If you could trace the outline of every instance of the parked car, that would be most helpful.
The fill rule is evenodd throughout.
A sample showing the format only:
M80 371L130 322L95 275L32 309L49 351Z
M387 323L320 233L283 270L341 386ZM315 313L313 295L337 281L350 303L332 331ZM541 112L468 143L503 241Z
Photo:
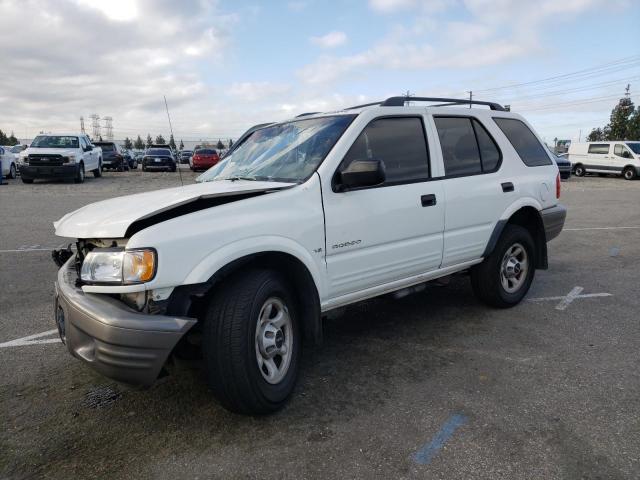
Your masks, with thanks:
M103 154L101 148L93 145L89 137L84 134L41 134L36 137L28 148L21 153L19 169L23 183L32 183L37 178L56 179L72 179L77 183L84 182L86 172L91 170L96 178L102 176L103 160Z
M568 158L571 163L575 175L581 177L588 173L611 174L621 174L626 180L632 180L640 176L640 141L605 141L601 142L572 143L569 148Z
M17 175L17 163L15 155L11 150L12 146L0 146L0 167L2 171L2 177L11 179L15 179Z
M142 171L153 170L167 170L175 173L177 167L176 160L172 152L169 148L151 148L146 151L142 161Z
M411 97L412 106L405 106L406 97L392 97L378 104L296 118L255 130L226 158L202 175L203 183L101 201L70 213L54 224L58 236L77 239L76 250L56 251L59 266L56 288L55 316L60 334L72 354L109 378L137 385L153 384L171 353L201 350L207 382L222 404L233 411L251 414L269 413L281 407L292 392L301 363L302 339L321 342L323 314L334 309L394 291L398 297L417 290L423 283L460 272L469 272L473 290L481 301L495 308L514 307L525 297L537 269L548 268L547 242L560 235L567 211L560 203L560 172L529 124L521 116L493 103L472 101L491 109L467 108L469 100ZM464 106L423 106L419 102L437 102Z
M545 146L551 155L559 169L560 175L562 180L568 180L571 175L571 163L567 158L567 154L561 154L559 155L553 152L549 147L545 145Z
M108 170L115 170L122 172L129 169L128 163L117 144L114 142L103 141L101 142L95 142L94 145L98 146L102 149L103 157L103 169Z
M217 164L220 159L218 154L215 149L207 148L203 148L199 149L195 149L194 153L189 162L191 171L205 170Z
M193 155L193 151L191 150L183 150L179 152L179 162L182 164L190 164L190 160Z
M129 169L137 169L138 165L138 162L133 153L129 150L123 149L122 151L122 155L123 155L127 163Z

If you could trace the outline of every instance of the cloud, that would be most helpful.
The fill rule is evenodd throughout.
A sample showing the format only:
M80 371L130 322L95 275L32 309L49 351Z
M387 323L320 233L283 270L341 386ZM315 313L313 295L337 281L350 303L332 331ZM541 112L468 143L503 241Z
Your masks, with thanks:
M297 12L303 11L304 10L309 6L310 2L308 1L304 1L298 0L300 1L291 1L287 3L287 7L291 10Z
M325 35L317 37L311 37L310 40L312 43L323 48L334 48L342 45L347 42L347 36L344 32L338 31L331 31Z
M271 99L274 97L282 96L291 90L291 86L287 84L276 84L268 82L238 82L232 84L227 91L229 95L243 99L246 101L253 102L259 100Z

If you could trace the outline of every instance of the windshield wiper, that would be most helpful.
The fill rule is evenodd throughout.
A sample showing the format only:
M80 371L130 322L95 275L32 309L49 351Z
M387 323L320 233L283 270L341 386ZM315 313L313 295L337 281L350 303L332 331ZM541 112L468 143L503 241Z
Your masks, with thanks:
M224 178L224 180L235 181L241 180L256 181L257 179L256 177L250 176L232 176L230 177Z

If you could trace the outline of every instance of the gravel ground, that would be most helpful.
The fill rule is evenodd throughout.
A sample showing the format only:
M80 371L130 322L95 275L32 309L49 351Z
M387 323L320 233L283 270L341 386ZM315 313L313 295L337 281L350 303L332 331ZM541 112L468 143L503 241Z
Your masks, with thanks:
M71 357L60 342L0 347L0 478L339 478L634 479L640 477L640 337L637 288L640 263L640 183L613 178L586 177L563 183L563 201L570 209L564 233L549 244L549 271L538 271L527 301L508 311L489 309L474 300L467 276L455 277L447 287L431 285L424 292L398 300L379 298L352 306L325 322L325 346L306 348L300 379L291 402L280 413L260 419L229 414L212 399L197 368L184 367L146 391L129 389L103 378ZM64 242L53 234L52 221L92 201L181 184L177 173L125 173L109 173L80 185L48 182L25 185L13 179L0 190L0 344L53 329L52 296L56 270L48 250ZM565 296L576 287L583 287L582 294L607 293L611 296L577 297L564 311L556 308L560 299L543 300L547 297ZM183 169L184 183L192 183L196 175Z

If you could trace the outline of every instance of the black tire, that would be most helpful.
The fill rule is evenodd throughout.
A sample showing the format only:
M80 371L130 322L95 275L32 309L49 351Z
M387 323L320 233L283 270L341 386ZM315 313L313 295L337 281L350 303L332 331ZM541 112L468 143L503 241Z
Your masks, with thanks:
M138 165L137 161L134 161L132 166L132 170L133 169L137 170L138 166Z
M170 167L169 171L172 172L176 172L177 168L176 165L172 165L174 166Z
M575 166L574 174L579 177L584 177L586 174L586 170L582 164L579 164Z
M493 251L481 264L474 266L471 270L471 281L474 293L479 300L488 305L499 308L509 308L515 306L524 298L530 287L535 274L535 253L534 242L528 230L520 226L508 224L504 229ZM516 290L509 292L503 284L502 279L503 266L507 252L517 245L523 247L526 253L527 265L527 272L522 272L524 277L519 280L520 284Z
M634 180L637 176L637 172L635 168L630 166L627 166L623 171L623 177L627 180Z
M26 184L33 184L34 180L34 179L27 178L21 177L22 178L22 182Z
M102 176L102 164L100 160L99 163L99 164L97 169L95 169L92 171L95 178L98 178Z
M74 183L81 184L79 183L84 183L85 177L84 164L80 163L77 170L76 176L74 179Z
M286 402L292 392L296 382L301 351L301 339L295 299L286 281L276 272L270 270L256 269L225 279L225 284L214 296L206 314L203 329L203 355L208 385L224 407L234 412L246 414L267 414L280 409ZM267 366L259 366L257 346L259 320L263 307L275 298L281 301L289 317L291 327L288 334L272 337L291 340L290 360L281 380L276 383L266 381Z
M146 166L147 165L143 164L141 169L142 169L143 172L146 172L147 170Z
M9 172L7 178L12 179L18 178L17 177L17 172L16 168L15 163L11 163L9 170Z

